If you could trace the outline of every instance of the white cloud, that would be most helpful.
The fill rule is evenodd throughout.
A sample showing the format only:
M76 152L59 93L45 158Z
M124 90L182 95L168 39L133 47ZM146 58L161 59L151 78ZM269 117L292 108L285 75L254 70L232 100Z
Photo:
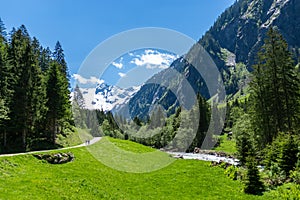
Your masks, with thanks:
M135 58L129 63L132 63L138 66L144 66L148 69L153 69L157 68L164 69L169 67L170 65L178 56L167 53L162 53L156 50L148 49L146 50L145 50L144 54L137 56L137 58Z
M120 69L124 68L123 67L123 64L121 63L112 62L112 65Z
M127 75L124 73L119 72L118 75L121 77L125 77Z
M81 76L82 75L77 74L73 74L72 77L77 81L82 84L100 84L104 82L104 80L101 80L94 76L92 76L89 78L88 79Z
M123 67L123 62L122 64L123 58L122 56L119 61L120 62L112 62L112 65L118 68L118 69L122 69Z

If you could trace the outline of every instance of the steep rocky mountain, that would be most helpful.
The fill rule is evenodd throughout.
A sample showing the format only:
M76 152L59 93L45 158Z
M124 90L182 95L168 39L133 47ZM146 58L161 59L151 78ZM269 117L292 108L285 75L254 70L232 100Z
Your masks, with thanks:
M129 100L140 88L141 87L132 87L124 89L116 86L107 85L106 83L100 83L102 84L98 84L96 88L80 88L81 94L83 99L81 104L82 107L93 110L93 109L97 109L105 111L110 111L114 109L116 109L121 105L126 104Z
M198 42L209 54L218 68L223 79L227 94L233 94L238 91L245 81L248 70L251 71L252 64L255 63L256 55L263 43L267 31L270 26L277 27L287 41L296 59L299 59L300 45L300 11L300 0L238 0L222 14L220 16L213 25ZM144 84L138 92L129 100L129 109L132 117L138 116L144 119L150 111L153 104L159 103L170 113L174 112L175 108L179 105L178 96L166 89L156 84ZM153 80L163 80L163 82L170 82L176 88L182 88L182 81L177 81L177 77L168 75L172 70L176 70L185 77L193 88L195 93L199 93L207 99L211 97L208 92L205 82L202 77L186 59L182 57L173 62L169 68L162 71L151 78L149 82L153 82ZM191 49L186 56L192 58L194 62L202 57Z
M254 63L257 52L262 45L266 32L270 26L276 26L287 41L291 50L295 53L295 56L299 56L300 40L299 36L300 30L300 26L299 22L300 18L300 1L296 0L239 0L229 8L221 15L210 29L198 42L209 52L220 69L225 69L226 63L222 57L226 51L234 54L236 63L241 62L245 64L249 67Z

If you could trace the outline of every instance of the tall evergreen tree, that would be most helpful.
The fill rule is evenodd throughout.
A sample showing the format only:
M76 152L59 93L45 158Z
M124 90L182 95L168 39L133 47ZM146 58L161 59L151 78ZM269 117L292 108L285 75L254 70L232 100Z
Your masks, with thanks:
M47 128L49 132L48 139L53 143L55 143L56 135L59 131L59 129L63 129L64 123L70 119L71 111L70 99L68 87L68 80L64 73L61 71L62 66L55 61L51 63L50 67L47 72L47 83L46 81L47 88L47 97L48 101L47 101L46 105L48 109L47 116L47 120L48 124Z
M66 64L64 52L62 47L59 41L57 41L53 54L53 57L56 62L61 66L61 70L68 78L69 76L67 68L67 64Z
M31 39L24 25L22 25L12 36L11 46L9 50L9 61L15 76L14 83L13 81L12 85L14 92L13 101L10 108L11 110L11 130L18 135L21 135L21 139L23 148L25 148L29 139L33 137L36 130L36 126L42 117L41 111L42 112L45 99L43 97L43 88L41 79L42 79L39 66L38 65L38 61L35 55L33 45L31 42Z
M2 20L1 19L0 17L0 37L3 39L5 39L7 35L5 26Z
M264 188L264 186L261 180L260 179L259 171L257 167L257 162L253 156L249 156L248 158L247 156L247 163L246 161L247 171L246 180L245 185L244 192L250 194L260 194L263 192Z
M7 62L7 52L8 44L6 40L6 36L5 27L3 23L0 18L0 139L2 134L3 139L2 146L6 147L6 143L7 125L6 127L7 122L5 122L9 119L8 116L9 109L8 105L11 99L11 90L9 90L9 79L11 75L10 73L9 66Z
M267 34L267 37L258 57L258 64L254 66L253 79L251 84L252 94L251 96L253 104L253 124L256 129L255 132L259 133L261 139L261 143L264 144L270 143L276 137L278 132L288 131L292 132L299 122L299 100L298 102L300 87L300 82L295 69L291 54L288 50L288 47L286 42L280 34L275 28L271 27Z
M195 146L200 147L202 146L204 148L211 148L212 140L212 135L207 135L207 131L209 126L210 118L210 111L209 106L205 99L199 94L197 94L198 105L199 115L199 121L198 128L195 140L194 139L195 145ZM203 143L204 141L205 138L205 143Z
M50 66L51 60L51 54L52 54L51 50L47 47L48 48L42 48L41 46L40 50L39 65L44 73Z
M87 112L85 109L85 105L84 98L82 94L78 85L75 86L73 93L72 110L74 122L77 127L83 128L87 128L87 123L86 125L87 117ZM98 120L97 121L98 123Z
M40 132L43 132L44 127L43 127L46 115L47 110L46 103L47 99L46 94L46 90L45 77L42 71L39 60L41 55L40 51L41 47L38 40L34 37L33 40L31 44L32 46L32 50L34 65L31 72L32 76L33 88L34 88L31 95L31 99L34 106L33 106L31 110L33 119L33 131L34 135L31 136L34 138L39 137L43 137L42 136Z

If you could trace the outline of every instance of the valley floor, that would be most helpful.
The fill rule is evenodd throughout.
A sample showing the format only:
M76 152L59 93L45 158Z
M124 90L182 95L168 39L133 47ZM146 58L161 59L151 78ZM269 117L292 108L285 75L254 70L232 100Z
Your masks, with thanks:
M104 165L91 154L89 152L92 148L86 147L64 150L59 150L62 152L72 151L75 156L75 161L66 164L56 165L52 165L37 159L30 155L23 155L0 158L0 199L84 199L188 199L275 199L271 197L246 195L242 191L242 183L231 180L224 175L224 169L213 167L209 167L209 162L194 160L187 160L177 159L169 165L161 169L146 173L130 173L116 170ZM132 142L106 138L90 146L95 149L102 148L110 142L119 147L128 151L144 153L155 151L152 149Z

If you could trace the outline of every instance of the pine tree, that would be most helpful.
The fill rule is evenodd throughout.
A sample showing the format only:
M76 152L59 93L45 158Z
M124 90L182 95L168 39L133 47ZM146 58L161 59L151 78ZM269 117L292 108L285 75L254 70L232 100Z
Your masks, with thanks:
M295 137L289 134L284 138L282 138L282 140L281 147L276 147L280 150L278 162L279 162L279 167L284 171L287 176L289 175L291 170L293 170L296 166L297 160L297 156L298 152L299 152L297 143Z
M87 111L85 108L85 104L83 96L78 85L75 86L73 93L72 110L74 122L77 127L83 128L87 128ZM98 123L98 120L97 121Z
M6 29L4 24L2 20L1 19L0 17L0 36L2 40L5 40L7 36Z
M43 90L42 87L40 70L34 51L31 41L31 39L24 25L22 25L12 36L11 45L9 51L9 63L12 67L12 71L14 74L14 80L11 81L12 88L14 92L13 96L13 100L11 104L10 111L11 125L11 130L18 135L21 135L22 147L25 148L30 137L34 137L33 134L35 131L36 126L40 120L42 116L40 113L43 109L42 108L43 102L44 100L41 95Z
M12 76L10 72L9 67L7 60L7 51L8 45L6 40L6 36L5 27L3 23L0 18L0 136L1 134L3 138L3 142L2 144L5 148L7 141L6 143L7 133L7 127L6 125L9 118L8 115L9 111L9 107L8 106L11 100L11 90L9 90L9 80L11 76Z
M267 34L267 37L261 51L259 53L258 60L258 64L253 67L254 69L251 85L251 99L253 106L252 112L254 129L260 136L262 146L272 142L277 135L278 132L292 132L299 122L299 100L298 102L300 87L300 82L296 72L292 58L287 45L282 36L278 31L271 27Z
M47 47L48 48L42 48L41 46L40 50L39 65L41 68L43 72L47 71L47 70L50 66L51 60L52 62L51 58L51 54L52 54L51 50Z
M61 45L59 41L57 41L53 54L53 57L56 62L61 66L61 71L66 77L70 77L69 76L67 68L67 64L66 64L64 52Z
M263 192L264 188L264 186L261 180L260 179L259 171L257 167L257 162L253 156L249 156L246 163L247 169L246 181L245 183L244 192L250 194L260 194Z
M236 147L237 149L239 162L241 166L245 166L247 157L252 153L253 149L250 138L250 135L246 132L240 132L236 138Z
M33 67L31 72L32 80L32 85L33 89L31 95L31 100L33 105L31 108L32 122L32 126L33 134L31 138L37 138L41 137L40 132L43 132L44 127L44 123L46 116L47 111L46 102L47 101L46 94L46 90L45 77L39 64L40 64L39 59L41 54L40 50L41 48L39 42L36 38L33 38L33 40L31 44L32 48L33 63Z
M200 147L202 146L205 149L209 149L211 148L212 140L212 135L208 135L207 132L209 126L210 118L210 111L209 106L204 98L199 94L197 94L198 107L199 113L199 120L198 129L196 135L195 142L195 146Z
M56 136L60 129L62 131L64 123L70 121L71 112L70 97L69 95L70 93L68 89L68 80L62 70L62 66L55 61L51 63L50 67L47 72L46 84L47 88L47 97L48 101L47 101L46 105L48 109L46 120L48 123L47 128L49 132L48 139L55 145Z

